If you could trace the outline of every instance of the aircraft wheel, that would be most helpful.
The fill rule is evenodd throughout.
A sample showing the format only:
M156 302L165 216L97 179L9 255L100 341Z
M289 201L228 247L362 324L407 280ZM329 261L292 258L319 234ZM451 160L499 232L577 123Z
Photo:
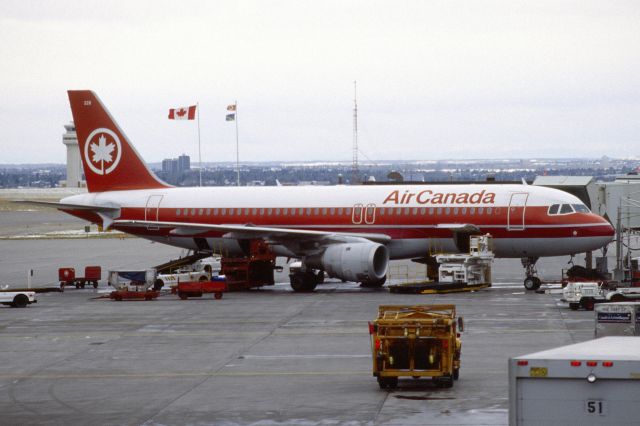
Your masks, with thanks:
M311 292L316 288L317 282L315 275L313 273L303 272L296 272L291 276L290 281L292 289L296 292Z
M383 278L377 281L369 281L361 282L360 286L366 288L379 288L383 286L386 282L387 277L385 275Z
M531 291L536 290L540 287L541 283L540 279L536 277L530 276L528 276L524 281L524 286L526 289Z

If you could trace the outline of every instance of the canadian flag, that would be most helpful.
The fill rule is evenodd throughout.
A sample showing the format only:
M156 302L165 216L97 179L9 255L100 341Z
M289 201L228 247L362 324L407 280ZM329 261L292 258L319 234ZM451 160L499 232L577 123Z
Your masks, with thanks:
M195 105L191 106L170 109L169 112L168 118L174 120L194 120L196 112L196 106Z

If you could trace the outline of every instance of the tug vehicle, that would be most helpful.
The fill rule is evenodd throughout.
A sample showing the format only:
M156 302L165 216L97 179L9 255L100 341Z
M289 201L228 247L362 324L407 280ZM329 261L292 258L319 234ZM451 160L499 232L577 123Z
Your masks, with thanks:
M461 346L458 330L463 332L463 319L456 316L455 305L446 305L380 305L377 319L369 324L373 362L373 374L376 378L381 389L392 389L397 387L399 377L431 378L438 387L450 388L459 377Z
M34 291L7 291L9 292L2 291L0 294L0 302L4 305L18 308L22 308L32 303L37 303Z

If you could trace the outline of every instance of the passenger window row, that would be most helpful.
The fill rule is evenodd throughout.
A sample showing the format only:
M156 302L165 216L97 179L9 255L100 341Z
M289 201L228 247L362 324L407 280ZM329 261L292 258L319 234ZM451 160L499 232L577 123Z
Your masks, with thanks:
M352 212L352 208L240 208L210 208L186 209L176 209L176 216L235 216L247 215L272 216L319 216L336 215L341 216L344 214L351 216ZM388 215L389 216L446 215L457 214L484 215L500 214L500 208L485 207L458 207L452 208L448 207L444 208L440 207L423 208L397 207L376 207L375 211L377 215L382 216ZM368 212L370 208L364 207L356 207L356 211Z

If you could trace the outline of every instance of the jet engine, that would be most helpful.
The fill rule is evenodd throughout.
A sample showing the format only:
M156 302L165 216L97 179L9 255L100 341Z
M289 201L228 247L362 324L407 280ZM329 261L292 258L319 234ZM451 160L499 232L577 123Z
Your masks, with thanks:
M324 270L329 276L353 282L378 282L385 278L387 272L389 260L389 252L386 246L372 242L365 241L361 242L332 244L328 246L321 254L309 256L305 257L305 265L311 268Z

